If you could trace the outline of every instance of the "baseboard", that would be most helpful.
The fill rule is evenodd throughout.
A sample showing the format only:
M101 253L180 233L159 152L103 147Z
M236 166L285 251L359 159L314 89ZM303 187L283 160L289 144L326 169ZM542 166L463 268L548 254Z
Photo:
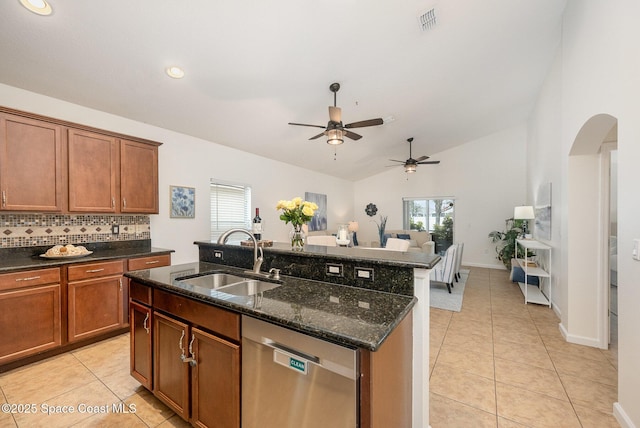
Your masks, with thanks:
M506 268L502 265L491 264L473 263L464 262L463 261L462 266L474 267L485 268L501 270L506 270Z
M570 334L562 323L559 324L561 333L567 342L581 345L588 346L600 349L600 341L596 339Z
M626 413L618 402L615 402L613 406L613 414L616 419L622 428L636 428L636 426Z

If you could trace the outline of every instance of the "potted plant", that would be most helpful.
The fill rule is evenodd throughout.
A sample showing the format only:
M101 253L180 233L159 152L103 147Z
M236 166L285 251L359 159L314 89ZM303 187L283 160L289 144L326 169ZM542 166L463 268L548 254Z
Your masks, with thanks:
M511 268L511 260L516 256L515 252L516 248L515 244L516 240L522 233L522 227L524 220L517 220L510 218L505 220L505 231L491 231L488 236L496 246L497 257L510 272ZM525 258L524 249L518 247L518 256L524 258ZM533 254L531 253L526 255L529 256Z
M435 244L435 250L437 254L444 254L448 247L453 244L453 219L449 214L442 220L442 224L436 224L432 233Z

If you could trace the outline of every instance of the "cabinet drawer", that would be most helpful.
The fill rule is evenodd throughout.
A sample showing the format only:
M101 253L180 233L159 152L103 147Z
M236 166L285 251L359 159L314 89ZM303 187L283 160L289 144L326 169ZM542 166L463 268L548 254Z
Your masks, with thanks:
M49 268L47 269L43 269L17 272L15 273L9 273L0 275L0 290L16 289L38 285L58 283L60 282L60 268Z
M90 263L87 264L68 266L68 282L87 279L104 276L122 274L123 272L123 263L122 259L117 261Z
M135 300L148 306L151 306L152 300L152 288L134 281L130 281L130 286L129 295L131 300Z
M167 312L190 322L195 325L199 326L226 337L232 340L240 341L240 316L230 311L183 297L165 292L154 288L153 292L154 308Z
M128 271L146 269L158 267L169 266L171 263L171 257L168 253L167 255L162 255L145 257L130 259L128 261Z

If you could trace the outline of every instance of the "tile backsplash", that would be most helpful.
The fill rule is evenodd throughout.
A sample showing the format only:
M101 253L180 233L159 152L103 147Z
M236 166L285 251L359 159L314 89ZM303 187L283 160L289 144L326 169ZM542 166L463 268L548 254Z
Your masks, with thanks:
M82 215L60 214L36 214L32 213L20 214L10 214L2 213L0 217L0 248L9 248L39 246L93 243L99 242L151 239L150 218L146 215ZM116 223L119 227L119 234L112 234L111 226Z

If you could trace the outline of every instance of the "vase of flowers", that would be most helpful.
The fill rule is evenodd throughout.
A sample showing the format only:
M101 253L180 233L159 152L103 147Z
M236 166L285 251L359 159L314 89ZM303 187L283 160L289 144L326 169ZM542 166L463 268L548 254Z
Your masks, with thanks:
M299 197L296 197L291 200L280 200L275 209L281 210L280 219L286 222L285 224L291 223L292 229L289 235L291 244L293 250L299 250L303 249L305 242L305 235L302 226L312 219L318 207L315 203L306 201Z

